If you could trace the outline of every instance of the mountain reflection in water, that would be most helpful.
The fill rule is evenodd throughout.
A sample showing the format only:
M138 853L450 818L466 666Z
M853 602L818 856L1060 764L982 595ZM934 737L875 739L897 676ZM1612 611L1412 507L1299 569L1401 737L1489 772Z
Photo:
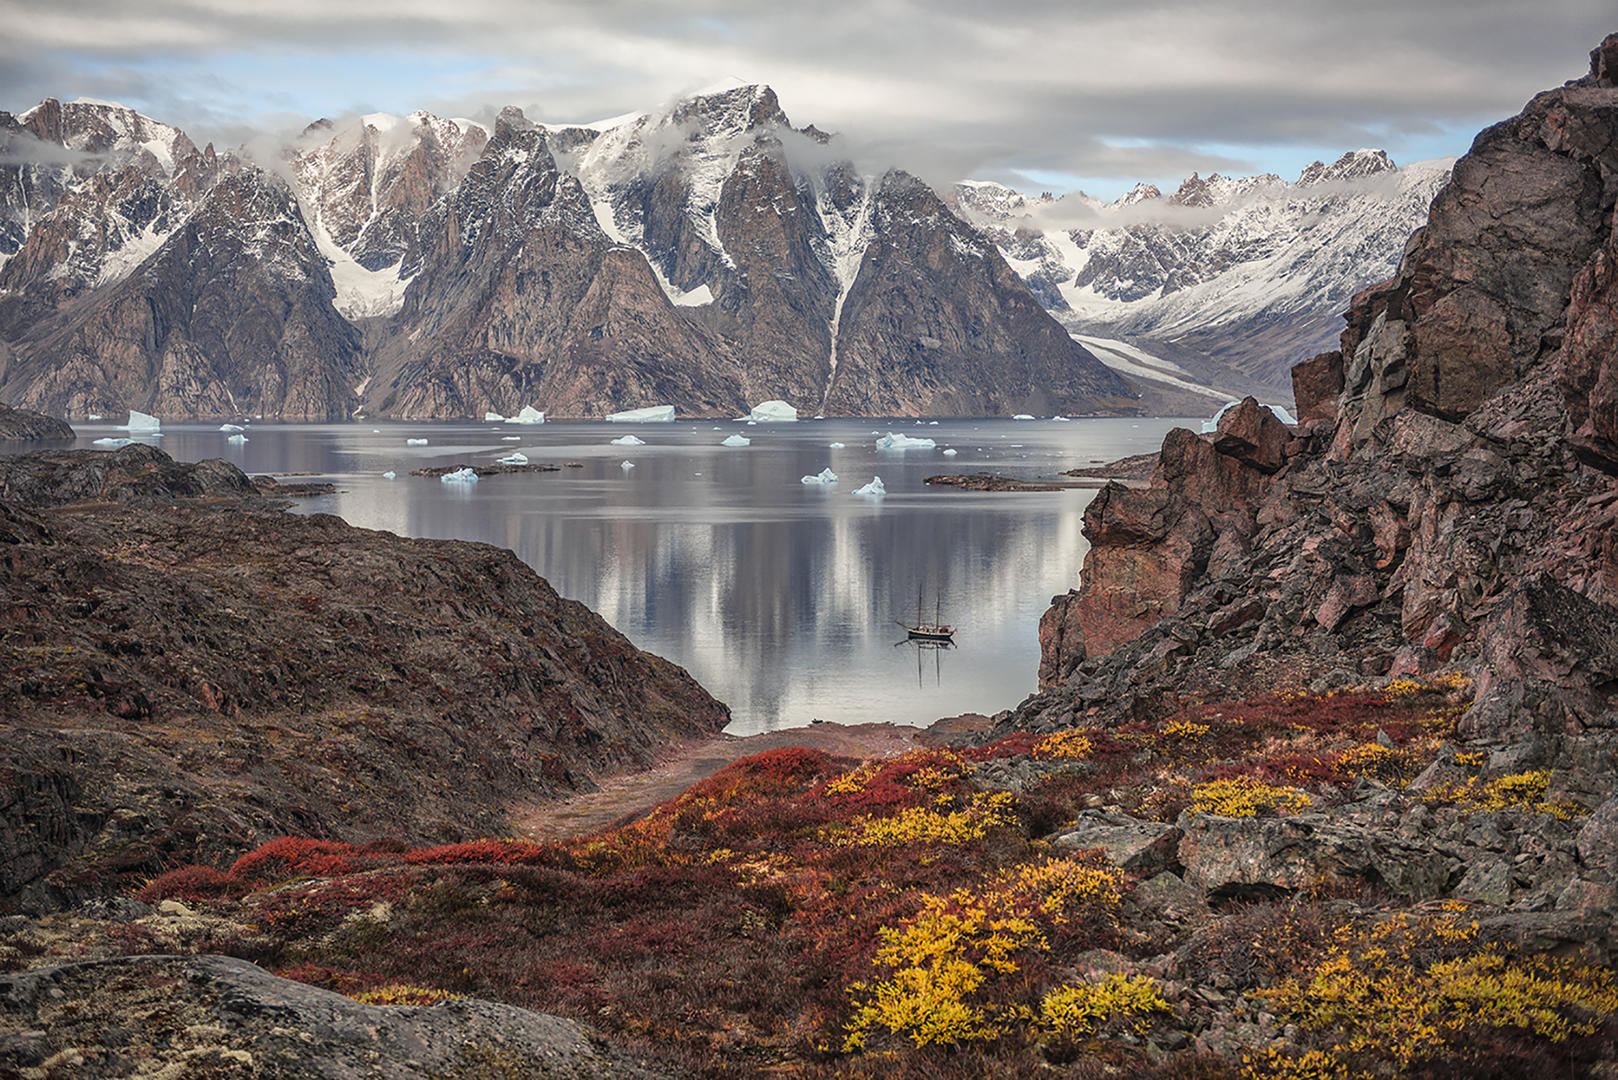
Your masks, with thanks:
M230 447L215 427L166 425L163 449L183 461L222 456L252 473L307 473L337 483L338 493L300 502L295 512L331 512L358 526L412 535L482 541L510 548L565 596L588 604L638 645L679 663L734 712L733 733L745 734L818 720L920 724L968 711L991 713L1009 707L1035 688L1039 655L1037 624L1052 595L1077 585L1086 545L1079 531L1093 488L1043 493L977 493L923 485L929 474L988 472L1031 478L1158 448L1167 429L1198 422L1142 419L1059 422L838 420L750 426L732 421L681 421L671 424L548 423L542 426L387 422L344 425L251 425L249 443ZM929 654L919 681L913 649L896 649L894 620L912 617L919 587L958 629L952 651L936 671ZM558 472L495 476L462 486L409 475L411 468L459 463L487 464L519 447L533 463L582 463ZM934 450L878 451L874 440L889 430L938 441ZM887 486L885 499L851 495L876 474ZM835 486L800 483L828 466L840 477ZM646 441L642 447L609 444L628 430ZM734 431L750 437L749 448L719 446ZM99 426L85 426L79 444L105 434ZM406 446L405 438L427 438L426 446Z

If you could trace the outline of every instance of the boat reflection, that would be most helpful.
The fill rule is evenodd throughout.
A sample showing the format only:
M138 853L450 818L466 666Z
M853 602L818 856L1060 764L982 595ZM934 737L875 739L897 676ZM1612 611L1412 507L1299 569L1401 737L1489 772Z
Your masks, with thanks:
M923 672L924 655L929 652L933 654L935 673L935 687L941 687L941 660L943 652L955 649L955 644L950 640L917 638L908 636L894 643L894 648L909 646L915 649L917 665L917 682L918 688L924 687Z

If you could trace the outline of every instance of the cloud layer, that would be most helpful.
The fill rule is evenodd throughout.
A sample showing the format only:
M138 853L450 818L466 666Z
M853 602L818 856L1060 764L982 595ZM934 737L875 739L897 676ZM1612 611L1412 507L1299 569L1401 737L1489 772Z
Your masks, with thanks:
M1484 123L1515 113L1532 92L1583 73L1587 51L1618 26L1608 0L1468 0L1461 2L1301 0L1291 2L1150 0L1124 5L1083 0L826 0L816 5L757 4L756 0L603 0L587 5L574 0L284 0L274 5L234 0L0 0L0 107L23 109L41 97L89 95L125 101L206 138L230 138L246 128L368 109L488 116L502 104L519 104L535 119L581 121L648 107L726 76L773 85L794 122L844 132L872 150L939 182L970 174L1036 184L1039 177L1170 181L1195 169L1295 171L1310 158L1360 146L1383 146L1402 159L1463 150L1466 136Z

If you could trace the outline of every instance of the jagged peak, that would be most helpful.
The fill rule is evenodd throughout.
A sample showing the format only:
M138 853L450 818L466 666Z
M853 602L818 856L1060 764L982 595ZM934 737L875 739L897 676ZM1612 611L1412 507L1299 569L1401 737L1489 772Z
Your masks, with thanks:
M1384 150L1363 148L1347 152L1329 166L1317 160L1304 168L1297 182L1297 186L1307 186L1329 181L1351 180L1396 170L1397 166Z

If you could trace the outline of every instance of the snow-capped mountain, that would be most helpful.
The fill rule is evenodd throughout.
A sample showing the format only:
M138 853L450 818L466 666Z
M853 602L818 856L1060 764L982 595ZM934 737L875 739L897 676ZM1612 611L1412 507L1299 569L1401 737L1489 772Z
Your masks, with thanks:
M1290 394L1290 365L1335 345L1342 311L1355 292L1393 273L1410 233L1424 222L1432 199L1449 178L1450 159L1397 167L1381 150L1359 150L1329 164L1313 163L1291 184L1272 174L1251 177L1191 176L1169 198L1145 184L1108 205L1083 195L1034 199L996 184L970 183L957 186L953 200L965 216L985 230L1049 311L1076 334L1122 340L1195 371L1199 380L1237 389Z
M422 113L315 122L272 160L196 149L182 133L112 103L43 104L18 118L0 113L6 156L0 159L0 396L70 416L138 407L174 418L256 412L304 420L373 415L454 417L535 406L557 415L589 415L666 402L689 414L732 415L763 399L784 398L808 413L977 413L1118 411L1137 407L1131 387L1062 330L979 232L947 209L932 189L902 172L859 176L813 128L794 130L768 86L734 86L696 95L661 109L589 125L537 125L510 108L492 126Z

